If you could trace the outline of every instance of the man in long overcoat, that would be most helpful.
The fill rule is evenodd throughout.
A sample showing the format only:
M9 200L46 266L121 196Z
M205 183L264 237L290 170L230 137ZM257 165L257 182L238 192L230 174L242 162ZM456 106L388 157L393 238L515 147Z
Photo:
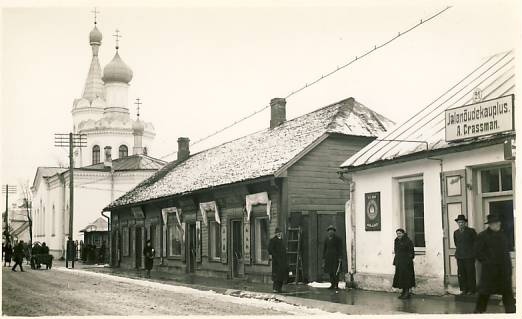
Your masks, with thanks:
M288 270L287 255L286 248L282 239L282 231L278 228L276 228L274 237L270 239L268 247L268 252L271 257L272 263L272 269L273 291L276 292L282 292L282 287L284 282L288 281Z
M467 218L460 213L455 220L458 224L459 228L455 230L453 236L456 249L455 256L457 260L458 274L458 281L462 296L467 294L472 295L476 293L476 282L475 259L474 246L477 235L474 229L467 226Z
M16 271L16 268L18 264L22 273L23 272L24 272L22 264L23 264L24 252L23 240L17 243L14 248L14 259L15 263L13 267L12 266L12 271Z
M336 228L331 224L327 229L328 234L326 239L324 243L323 252L323 262L324 272L329 274L330 281L331 285L328 289L337 289L339 280L338 278L341 268L341 264L343 256L343 244L341 239L335 234Z
M491 294L501 294L506 313L515 313L516 310L512 287L512 268L507 236L501 230L501 221L497 215L488 215L486 224L489 226L478 235L475 246L475 251L476 257L481 263L482 267L478 290L479 293L476 304L475 313L482 313L486 311L489 298Z

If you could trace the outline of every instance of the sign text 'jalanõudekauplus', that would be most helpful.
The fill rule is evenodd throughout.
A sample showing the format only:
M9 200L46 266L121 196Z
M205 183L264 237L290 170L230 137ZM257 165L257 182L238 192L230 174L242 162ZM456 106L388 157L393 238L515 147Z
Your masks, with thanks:
M486 135L510 131L514 130L514 95L508 95L496 99L490 100L446 110L445 115L445 125L446 141L453 141L476 137Z

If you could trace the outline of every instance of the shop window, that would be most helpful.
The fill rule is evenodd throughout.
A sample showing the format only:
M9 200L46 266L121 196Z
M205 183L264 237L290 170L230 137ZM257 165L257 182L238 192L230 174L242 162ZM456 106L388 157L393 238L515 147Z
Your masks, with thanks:
M412 180L400 182L401 198L401 209L403 224L408 235L413 242L415 247L425 247L424 207L423 184L423 179L415 179L417 180Z
M268 217L258 217L254 219L254 259L256 263L268 263L268 253L269 231L269 221Z
M512 183L512 168L509 166L505 167L486 169L481 171L481 187L482 193L487 193L503 191L512 191L513 188Z
M129 229L128 227L124 227L122 230L122 240L123 256L129 256L129 241L130 243L129 236Z
M169 224L168 227L168 248L169 256L181 256L182 240L182 233L179 225L177 224Z
M211 260L220 260L221 256L221 235L220 224L214 221L209 221L209 244L210 256Z

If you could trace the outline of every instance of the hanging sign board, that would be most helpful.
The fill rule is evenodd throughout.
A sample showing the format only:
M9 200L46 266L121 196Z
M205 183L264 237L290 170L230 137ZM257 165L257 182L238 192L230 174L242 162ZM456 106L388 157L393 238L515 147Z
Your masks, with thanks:
M380 196L380 192L375 192L371 193L365 193L365 231L381 231L381 213Z
M480 102L451 109L445 110L445 136L447 142L455 141L487 135L511 131L514 131L514 95L509 95L494 99Z

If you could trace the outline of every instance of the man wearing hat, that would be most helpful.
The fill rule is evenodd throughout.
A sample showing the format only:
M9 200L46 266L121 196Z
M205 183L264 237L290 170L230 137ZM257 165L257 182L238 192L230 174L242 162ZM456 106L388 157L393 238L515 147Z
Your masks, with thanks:
M324 243L323 252L323 264L324 272L329 274L330 281L331 285L328 289L337 289L339 280L338 276L341 269L341 263L343 255L343 244L341 239L335 235L336 229L333 225L329 225L327 229L328 234L326 239Z
M276 292L282 292L282 287L284 282L288 281L288 272L287 255L286 248L283 242L282 237L282 232L278 226L275 230L275 236L270 239L268 247L268 252L271 257L272 263L272 269L273 291Z
M487 216L487 228L478 235L475 246L475 252L476 258L480 261L482 266L478 292L479 292L476 304L475 313L482 313L486 311L489 298L491 294L501 294L506 313L516 313L515 302L513 296L512 283L511 279L512 275L511 257L509 251L507 237L501 229L501 221L498 215L493 214Z
M475 230L467 226L467 218L460 213L455 220L459 227L454 233L453 237L456 249L455 256L457 260L459 286L461 291L461 295L467 295L465 294L473 295L476 291L476 278L475 263L474 246L477 235Z

